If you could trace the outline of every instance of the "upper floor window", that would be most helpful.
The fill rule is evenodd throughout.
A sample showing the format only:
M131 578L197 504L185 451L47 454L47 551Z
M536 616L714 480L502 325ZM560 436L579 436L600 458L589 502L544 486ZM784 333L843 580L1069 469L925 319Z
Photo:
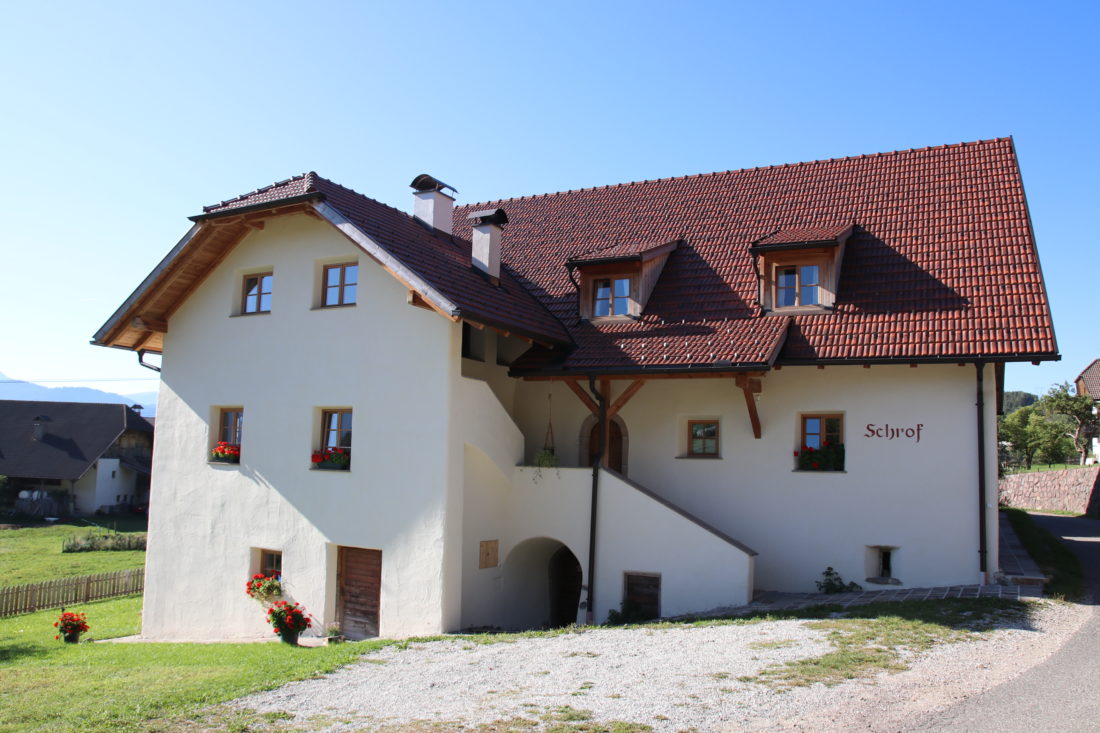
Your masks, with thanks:
M795 452L798 470L837 471L844 471L845 463L843 424L843 416L839 414L803 414L801 418L800 441L800 449Z
M630 314L631 288L631 277L619 278L602 278L593 280L593 317L599 317L626 315Z
M274 550L260 549L260 561L259 572L265 576L282 577L282 552Z
M346 409L322 410L320 449L313 454L312 462L316 468L341 469L350 469L352 438L352 410Z
M794 265L777 267L775 274L775 301L776 307L786 307L816 305L820 304L819 287L821 283L819 265Z
M271 303L273 283L273 273L269 272L246 275L243 280L241 314L268 313L271 309Z
M356 304L357 300L358 268L357 263L344 263L325 266L323 270L323 283L322 306L325 307Z
M688 445L687 456L692 457L719 457L719 423L715 420L689 420L688 425Z
M223 408L219 409L218 426L215 443L210 453L210 461L224 463L240 463L240 448L243 431L243 408L239 407L232 408Z

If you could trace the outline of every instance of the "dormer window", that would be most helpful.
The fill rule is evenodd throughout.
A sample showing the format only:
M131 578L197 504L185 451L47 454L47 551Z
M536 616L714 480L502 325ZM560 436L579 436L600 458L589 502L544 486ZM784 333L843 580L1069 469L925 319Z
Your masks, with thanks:
M600 317L630 314L631 288L631 278L627 277L619 278L602 278L594 280L593 309L593 317Z
M775 278L775 308L800 306L816 305L820 303L819 291L821 266L816 265L796 265L776 267Z
M855 226L848 225L779 230L757 241L750 247L759 277L759 302L765 312L812 312L826 310L834 305L845 243Z
M670 254L679 244L679 239L658 244L633 243L604 246L570 259L566 264L579 291L579 309L581 317L592 320L607 319L639 318Z

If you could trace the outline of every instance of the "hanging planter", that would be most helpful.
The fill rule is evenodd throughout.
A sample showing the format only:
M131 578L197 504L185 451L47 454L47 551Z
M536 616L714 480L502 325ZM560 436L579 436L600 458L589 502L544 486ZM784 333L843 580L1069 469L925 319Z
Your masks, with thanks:
M535 456L535 465L534 480L537 484L542 478L542 468L553 468L560 479L560 474L557 470L559 463L556 453L552 417L552 394L548 394L548 424L544 439L544 444L542 448Z

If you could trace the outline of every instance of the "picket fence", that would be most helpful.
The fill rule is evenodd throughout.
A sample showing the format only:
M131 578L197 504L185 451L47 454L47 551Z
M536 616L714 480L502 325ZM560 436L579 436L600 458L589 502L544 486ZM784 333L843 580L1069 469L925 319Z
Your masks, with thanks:
M130 569L7 587L0 587L0 617L9 616L39 610L64 607L95 600L142 593L144 585L144 568Z

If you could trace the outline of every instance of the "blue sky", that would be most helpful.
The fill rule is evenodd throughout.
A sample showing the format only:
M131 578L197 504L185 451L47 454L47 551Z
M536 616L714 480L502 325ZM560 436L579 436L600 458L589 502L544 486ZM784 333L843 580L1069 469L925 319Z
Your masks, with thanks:
M0 43L4 114L0 116L0 324L5 335L0 373L22 380L148 380L132 353L89 346L89 338L183 234L202 206L311 170L391 205L410 208L409 180L427 171L458 188L460 203L629 181L1014 136L1052 305L1063 362L1008 366L1007 388L1043 392L1053 383L1073 379L1100 351L1096 320L1094 213L1100 201L1099 3L804 3L662 2L448 3L423 1L385 3L23 3L6 5ZM123 393L150 390L155 381L90 382Z

